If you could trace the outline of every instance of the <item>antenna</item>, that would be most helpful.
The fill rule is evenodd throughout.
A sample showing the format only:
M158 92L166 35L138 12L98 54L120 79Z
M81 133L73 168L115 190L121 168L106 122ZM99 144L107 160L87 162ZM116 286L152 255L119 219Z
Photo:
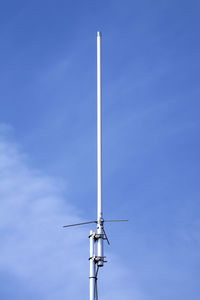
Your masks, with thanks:
M97 264L98 264L99 268L103 266L103 237L104 233L103 226L103 221L102 200L102 108L101 110L102 104L101 106L102 100L102 86L101 65L101 32L98 31L97 34L97 233L99 237L97 240L97 256L99 260Z
M103 218L102 193L102 83L101 60L101 46L102 34L98 30L97 35L97 220L67 225L64 225L63 228L64 228L95 223L97 224L97 233L90 229L90 236L89 234L90 244L90 255L89 259L90 263L90 274L89 278L90 284L90 300L98 300L97 279L99 268L104 266L105 261L106 262L104 254L104 240L106 240L110 246L110 244L104 228L104 222L118 222L129 221L125 219L105 220Z

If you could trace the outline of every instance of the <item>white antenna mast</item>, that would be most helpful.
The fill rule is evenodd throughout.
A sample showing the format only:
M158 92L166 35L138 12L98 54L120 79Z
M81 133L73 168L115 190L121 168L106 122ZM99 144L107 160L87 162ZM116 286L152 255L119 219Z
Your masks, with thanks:
M103 244L105 239L110 244L104 229L104 222L112 222L129 221L127 220L103 220L102 195L102 83L101 60L101 41L102 37L101 32L98 31L97 34L97 220L75 224L66 225L62 227L69 227L88 224L93 223L97 223L97 234L92 229L89 236L90 240L90 278L89 276L90 284L90 296L89 300L98 300L97 282L97 278L99 267L103 267L105 261L104 250Z
M102 95L102 91L101 65L101 33L97 31L97 233L99 236L97 244L98 245L97 249L97 256L98 256L100 260L98 264L99 266L103 266L103 234L104 236L103 227L103 220L102 199L102 111L101 106L102 98L101 100Z

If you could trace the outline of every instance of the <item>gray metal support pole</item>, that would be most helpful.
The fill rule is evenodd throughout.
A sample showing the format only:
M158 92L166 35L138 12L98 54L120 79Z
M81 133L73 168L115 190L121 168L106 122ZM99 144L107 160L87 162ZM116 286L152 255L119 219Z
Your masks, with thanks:
M95 256L95 242L94 238L95 234L91 229L90 231L90 237L89 235L90 241L90 275L89 279L90 291L90 300L95 300L95 281L96 273Z

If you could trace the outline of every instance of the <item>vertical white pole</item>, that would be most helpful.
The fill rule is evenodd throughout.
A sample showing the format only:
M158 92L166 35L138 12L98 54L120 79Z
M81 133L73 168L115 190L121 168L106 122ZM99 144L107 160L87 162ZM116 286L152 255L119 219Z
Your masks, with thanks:
M98 220L102 218L103 217L102 212L102 132L101 134L102 129L101 104L102 89L101 84L101 33L97 31L97 197L98 201L97 212L97 218Z
M102 91L101 80L102 82L101 73L101 32L97 32L97 233L100 237L98 238L97 245L97 255L99 258L98 266L103 266L103 233L103 222L102 201L102 109L101 105Z
M90 300L95 300L95 276L96 276L95 272L96 270L94 257L95 255L94 242L95 244L94 238L94 234L95 234L91 229L90 232L90 237L89 235L90 241L90 278L89 282L90 284Z

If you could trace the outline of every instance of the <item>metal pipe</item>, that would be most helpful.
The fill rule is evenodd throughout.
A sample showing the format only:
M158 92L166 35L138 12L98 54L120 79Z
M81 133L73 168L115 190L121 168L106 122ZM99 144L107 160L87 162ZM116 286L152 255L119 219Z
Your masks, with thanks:
M103 266L103 233L104 235L103 226L103 219L102 198L102 104L101 106L102 100L102 84L101 63L101 36L102 38L101 32L98 31L97 34L97 233L99 237L98 236L97 245L97 256L99 260L98 262L98 266Z
M90 275L89 279L90 291L90 300L95 300L95 280L96 274L95 257L95 242L94 238L95 234L91 229L90 231L90 237L89 235L90 241Z
M102 89L101 84L101 33L97 31L97 200L97 220L99 220L103 217L102 210L102 127L101 106Z

